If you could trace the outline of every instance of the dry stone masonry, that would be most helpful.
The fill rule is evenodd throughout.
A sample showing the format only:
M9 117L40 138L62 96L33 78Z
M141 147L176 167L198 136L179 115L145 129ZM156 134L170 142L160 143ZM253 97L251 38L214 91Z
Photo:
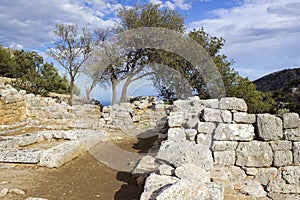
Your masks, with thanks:
M141 200L156 199L162 200L173 199L188 200L192 199L229 200L241 199L258 200L300 200L300 119L298 113L287 113L280 116L268 114L247 114L247 105L243 99L229 98L203 100L196 97L191 97L186 100L176 100L172 106L168 106L152 97L144 97L132 99L128 102L112 106L106 106L100 109L98 106L86 104L70 106L63 102L58 103L56 99L39 97L0 83L0 162L13 163L26 163L53 168L58 167L78 156L81 151L89 149L97 143L109 141L109 136L104 130L114 130L118 129L135 130L157 127L166 127L166 131L157 131L158 137L162 141L157 152L142 158L133 171L135 175L149 175L145 182L144 192L141 196Z
M228 200L241 199L265 200L269 199L278 200L300 200L300 120L297 113L287 113L281 116L277 116L269 114L248 114L245 100L236 98L229 98L202 100L196 97L192 97L187 100L175 100L172 110L169 114L168 121L169 130L165 136L160 136L167 138L162 143L153 163L157 166L146 180L144 192L140 199L212 199L219 200L224 199Z

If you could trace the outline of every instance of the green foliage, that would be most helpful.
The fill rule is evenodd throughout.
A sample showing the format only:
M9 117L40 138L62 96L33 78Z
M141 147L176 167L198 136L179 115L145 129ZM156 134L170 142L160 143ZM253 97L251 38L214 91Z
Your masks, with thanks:
M18 89L23 89L30 93L39 94L45 96L50 92L53 92L65 94L69 94L71 91L70 82L68 81L66 76L60 76L56 67L51 63L44 63L43 57L39 55L34 51L14 50L10 49L0 48L1 65L0 76L3 76L16 79L12 83L13 86Z
M263 113L265 112L274 113L274 109L275 101L271 98L270 94L264 93L257 90L255 84L252 83L248 78L244 78L240 76L237 76L236 82L228 87L227 88L227 96L242 98L245 100L248 106L248 112L253 113Z
M173 10L167 8L163 9L160 9L158 4L153 4L151 3L149 4L140 5L136 4L132 8L128 8L124 7L119 10L117 15L121 20L119 28L121 31L128 30L136 28L145 27L157 27L180 31L183 32L185 24L184 23L184 17L180 13Z
M56 38L53 38L53 48L48 48L48 55L54 58L58 62L59 62L68 74L70 79L71 92L70 95L69 104L72 105L73 98L75 91L75 79L79 73L81 68L90 55L92 50L93 43L93 39L91 31L85 27L80 30L77 25L73 24L65 24L61 23L56 25L56 29L54 31Z

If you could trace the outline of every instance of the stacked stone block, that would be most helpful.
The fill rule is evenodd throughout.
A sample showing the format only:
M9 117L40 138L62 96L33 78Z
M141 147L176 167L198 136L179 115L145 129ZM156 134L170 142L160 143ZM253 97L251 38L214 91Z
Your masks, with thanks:
M157 162L174 168L175 172L182 165L189 163L201 168L198 172L203 174L203 169L209 172L211 180L215 183L220 182L224 184L224 199L267 199L282 200L300 199L300 120L297 113L287 113L281 116L267 114L251 114L247 113L247 105L243 99L233 98L223 98L219 100L201 100L196 97L185 100L179 100L174 102L174 107L168 118L168 123L169 127L167 135L167 140L163 142L159 151L156 157ZM208 168L210 161L204 157L209 158L210 154L213 160L213 167ZM179 176L173 173L171 176L182 180ZM208 146L209 153L203 146ZM193 145L199 145L196 149ZM195 180L191 176L190 181ZM182 151L188 147L189 150Z
M131 99L127 102L122 103L111 106L106 106L102 108L101 118L100 120L102 124L103 124L105 128L118 129L125 129L146 128L159 126L163 126L166 122L166 110L167 106L161 101L159 101L154 97L138 97L140 98Z

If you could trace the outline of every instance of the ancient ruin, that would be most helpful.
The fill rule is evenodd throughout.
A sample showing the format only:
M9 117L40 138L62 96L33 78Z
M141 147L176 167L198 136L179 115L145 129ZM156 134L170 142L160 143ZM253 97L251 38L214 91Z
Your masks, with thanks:
M18 91L9 85L0 84L0 163L25 163L40 167L57 168L79 156L82 151L87 151L98 143L108 143L111 138L110 131L119 130L134 131L153 129L149 137L155 134L157 138L156 145L135 164L132 174L139 179L144 178L145 184L141 199L184 199L188 200L193 199L232 200L236 199L263 200L291 200L300 199L300 119L297 113L287 113L281 116L267 114L248 114L245 100L236 98L229 98L202 100L197 97L191 97L185 100L176 100L173 105L166 105L155 98L147 97L132 99L128 102L118 105L101 107L89 104L69 106L65 101L60 102L56 99L39 97L32 94L26 94L26 91Z

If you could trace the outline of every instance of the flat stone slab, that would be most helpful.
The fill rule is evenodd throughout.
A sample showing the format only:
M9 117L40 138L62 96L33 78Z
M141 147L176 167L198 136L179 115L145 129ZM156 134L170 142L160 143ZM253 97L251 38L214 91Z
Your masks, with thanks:
M81 149L81 145L80 141L70 141L61 144L49 149L45 150L41 152L40 162L40 166L42 166L52 168L57 168L61 166L65 163L79 156Z
M36 164L40 161L40 157L41 151L37 150L33 150L13 149L0 149L0 162L7 163L21 163L32 164Z

